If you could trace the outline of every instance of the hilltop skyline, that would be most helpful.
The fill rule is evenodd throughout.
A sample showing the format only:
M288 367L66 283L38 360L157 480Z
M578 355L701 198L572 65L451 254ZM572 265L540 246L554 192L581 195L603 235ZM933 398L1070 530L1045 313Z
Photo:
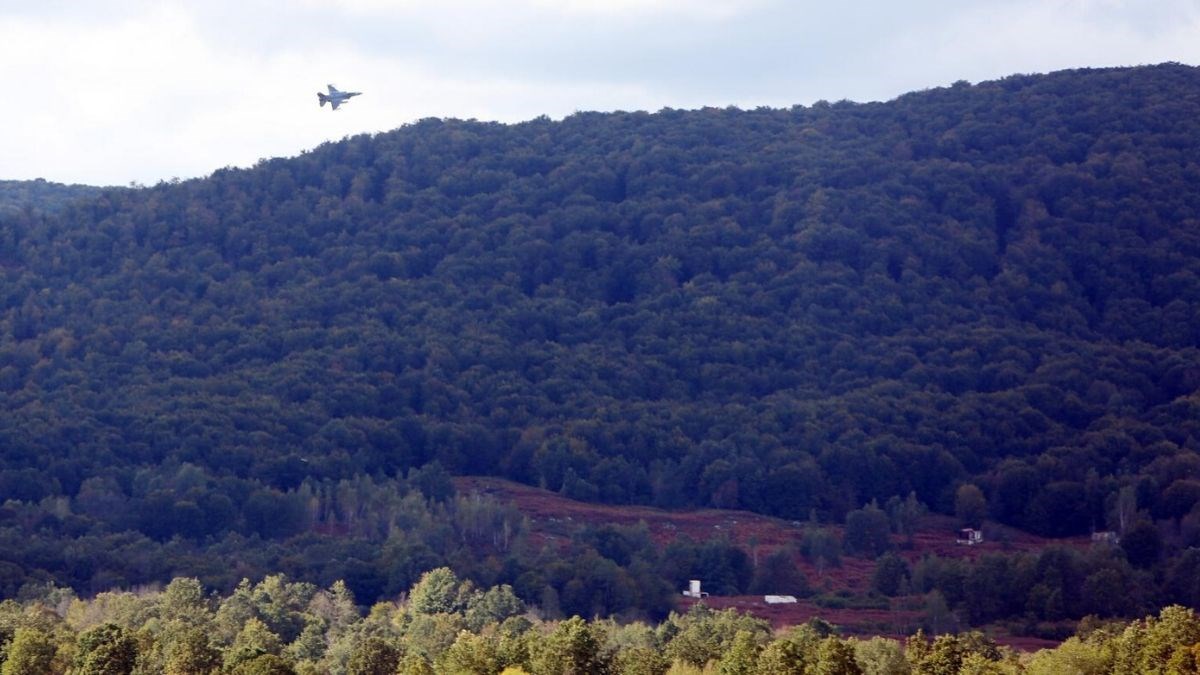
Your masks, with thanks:
M1135 3L1118 0L1013 1L968 3L926 0L916 3L824 3L771 0L662 0L599 2L592 0L520 0L500 5L476 0L441 3L371 0L307 0L283 12L262 0L205 3L108 1L86 4L0 2L0 76L19 103L0 107L0 179L119 185L203 176L225 166L248 166L263 158L292 155L347 135L385 131L428 116L516 122L544 115L557 119L577 111L808 105L818 100L883 101L911 91L1020 73L1178 61L1200 64L1200 5L1184 0ZM317 106L315 92L330 82L366 93L353 107L333 113Z

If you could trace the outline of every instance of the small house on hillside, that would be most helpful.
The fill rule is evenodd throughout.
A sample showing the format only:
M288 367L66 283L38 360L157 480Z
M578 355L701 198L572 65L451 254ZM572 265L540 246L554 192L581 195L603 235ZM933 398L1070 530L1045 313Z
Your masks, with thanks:
M983 534L981 530L970 528L964 528L959 531L956 541L957 544L971 546L983 543Z
M1120 537L1115 531L1102 531L1100 532L1093 532L1091 535L1091 542L1096 543L1114 545L1118 545L1120 542Z
M689 588L681 593L683 596L698 599L709 596L708 592L702 592L700 580L689 580Z

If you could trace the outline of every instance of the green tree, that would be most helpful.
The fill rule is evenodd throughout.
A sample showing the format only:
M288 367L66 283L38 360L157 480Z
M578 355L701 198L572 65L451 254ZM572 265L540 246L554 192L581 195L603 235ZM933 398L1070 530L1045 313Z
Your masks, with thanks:
M886 502L885 508L891 521L893 532L905 536L907 540L911 542L921 520L929 510L916 496L915 492L910 492L904 500L900 500L898 496L894 496Z
M535 641L536 637L530 621L522 616L507 618L497 629L499 639L496 646L498 661L502 667L516 666L521 667L529 667L530 644Z
M204 624L212 619L212 610L200 582L196 578L178 577L171 580L158 597L161 616L165 621L176 621L191 625Z
M393 675L396 671L401 658L401 651L382 638L371 636L357 642L346 665L346 675Z
M516 595L510 585L493 586L485 591L470 598L465 615L466 622L470 630L477 632L490 623L499 623L510 617L517 616L525 612L526 608L524 604Z
M1168 661L1166 671L1170 675L1191 675L1200 672L1200 645L1194 645L1189 647L1180 647L1175 650Z
M283 657L273 654L261 654L253 658L240 662L228 671L232 675L295 675L295 671L289 663Z
M957 675L962 662L963 651L958 640L954 635L944 634L937 636L929 647L927 651L919 655L919 660L911 662L913 675Z
M453 612L460 609L460 581L453 571L445 567L440 567L424 573L409 593L409 607L413 612L421 614L432 614Z
M941 591L935 589L925 595L924 612L924 624L934 635L955 629L958 623L957 618L950 608L945 597Z
M1153 523L1146 521L1140 521L1128 529L1121 539L1120 544L1130 563L1136 567L1147 568L1158 562L1162 554L1163 546L1162 536L1158 529Z
M805 644L800 641L784 637L770 642L763 649L758 657L757 672L761 675L805 675L807 671L807 666L815 657L815 651L810 654Z
M987 502L981 490L975 485L968 483L958 487L955 493L954 504L955 514L961 526L976 529L981 528L987 516L988 510Z
M1020 671L1016 666L992 660L978 653L969 653L964 656L958 671L959 675L1017 675Z
M315 617L305 625L300 635L291 643L285 647L284 654L295 662L319 661L325 656L331 644L340 644L342 634L327 630L327 625L325 621Z
M233 641L232 645L225 650L223 658L226 669L234 669L240 665L253 660L262 655L271 655L278 656L282 648L282 644L278 636L267 627L265 623L255 618L251 618L246 622Z
M729 649L721 658L718 664L717 671L718 675L751 675L756 672L757 661L761 646L757 641L754 634L746 630L741 630L736 633Z
M855 658L854 647L836 637L831 636L822 640L817 649L815 663L812 669L813 675L862 675L862 671Z
M209 636L204 630L194 627L182 627L173 630L166 638L164 669L165 675L203 675L214 672L222 665L221 653L211 645Z
M819 573L830 567L840 567L842 548L836 536L827 529L813 525L806 528L800 544L800 549L803 556L817 567Z
M77 638L77 648L71 672L81 675L125 675L132 672L137 662L138 650L137 642L125 629L113 624L105 624L84 632Z
M1138 506L1137 490L1133 485L1122 486L1119 491L1113 505L1111 521L1112 528L1116 530L1119 535L1123 536L1126 532L1136 521Z
M771 633L769 625L763 620L740 614L733 609L714 611L701 604L696 604L684 615L672 614L660 629L660 633L667 637L664 653L670 658L702 668L711 661L716 662L730 649L737 634L742 631L749 632L756 640L764 643Z
M497 673L501 668L496 646L491 638L465 631L461 631L454 643L444 653L439 660L438 671L450 675L472 675L478 673Z
M611 664L609 657L603 652L601 642L595 632L595 628L577 616L557 624L551 633L542 640L533 644L531 650L531 665L533 672L539 675L583 675L588 674L603 675L609 672Z
M397 669L397 675L436 675L435 670L424 655L419 653L410 651L405 654L400 663Z
M462 615L455 613L439 613L437 614L417 614L412 616L404 636L405 653L414 652L420 653L435 662L456 640L458 636L466 627Z
M614 671L620 675L665 675L671 666L669 660L656 648L644 646L635 646L620 650L616 657Z
M915 633L906 639L904 652L911 672L918 673L921 665L929 656L931 652L931 646L927 636L923 629L918 629Z
M254 585L251 596L255 616L260 619L285 643L293 641L301 632L305 623L305 614L310 604L318 592L317 586L309 583L289 581L284 574L267 575L260 583Z
M1166 675L1169 671L1172 658L1177 651L1189 649L1200 642L1200 621L1192 609L1175 605L1164 608L1157 617L1147 620L1144 641L1138 663L1140 670L1148 675Z
M55 672L53 667L57 648L50 635L36 628L22 626L15 629L7 649L7 657L0 669L0 675L44 675Z
M999 661L1001 655L995 644L979 633L973 632L960 635L939 634L926 649L919 649L908 656L914 675L957 675L963 668L964 660L971 658L972 668L987 673L988 664Z
M1060 675L1064 673L1074 673L1080 675L1100 675L1110 672L1111 663L1101 647L1076 637L1070 637L1056 648L1039 650L1033 654L1025 665L1025 672L1029 675Z
M910 671L909 665L905 657L903 646L897 641L877 636L867 640L860 640L853 643L856 661L862 669L864 675L908 675Z
M750 589L753 593L794 595L803 597L811 594L811 589L805 576L796 564L796 553L788 548L782 548L768 554L755 569Z
M878 559L872 576L872 588L884 595L895 596L908 587L908 581L911 575L908 564L902 558L889 552Z
M258 617L253 596L254 592L254 585L247 579L243 578L231 593L222 600L214 616L213 632L220 643L231 643L249 619Z
M847 552L860 556L874 558L887 551L891 546L890 534L891 528L887 515L873 502L860 509L849 512L846 517L843 541L843 546Z

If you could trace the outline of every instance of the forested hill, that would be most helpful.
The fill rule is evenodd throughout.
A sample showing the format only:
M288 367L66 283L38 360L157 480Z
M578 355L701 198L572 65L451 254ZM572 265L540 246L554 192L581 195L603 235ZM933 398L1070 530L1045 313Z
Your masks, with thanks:
M37 179L24 181L10 180L0 180L0 217L13 214L25 209L33 209L52 212L59 210L72 201L97 196L102 192L102 188L78 184L66 185Z
M202 533L176 511L144 508L151 498L207 513L203 486L227 496L214 529L237 527L252 490L291 491L304 481L399 475L436 460L453 474L496 474L593 501L744 508L790 518L840 519L851 508L911 492L935 510L952 511L955 490L965 482L981 487L991 518L1048 535L1107 528L1120 487L1133 486L1138 508L1160 521L1189 515L1200 490L1200 69L1170 64L1142 68L1071 71L919 91L885 103L823 103L789 109L585 113L512 125L433 119L190 181L108 193L56 215L6 214L0 241L3 311L0 327L0 495L33 504L50 497L119 501L142 515L129 521L156 537Z

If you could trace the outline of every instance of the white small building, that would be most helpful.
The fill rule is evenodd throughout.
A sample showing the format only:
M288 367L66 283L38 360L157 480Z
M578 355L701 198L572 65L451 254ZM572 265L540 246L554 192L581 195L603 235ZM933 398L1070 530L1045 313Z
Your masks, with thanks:
M764 595L764 602L770 605L785 604L794 604L798 602L796 597L789 595Z
M708 597L709 593L701 591L701 584L700 580L689 580L689 588L681 593L684 596L699 599L704 597Z
M958 544L971 546L983 543L983 534L981 530L969 528L962 528L959 532L956 542Z

